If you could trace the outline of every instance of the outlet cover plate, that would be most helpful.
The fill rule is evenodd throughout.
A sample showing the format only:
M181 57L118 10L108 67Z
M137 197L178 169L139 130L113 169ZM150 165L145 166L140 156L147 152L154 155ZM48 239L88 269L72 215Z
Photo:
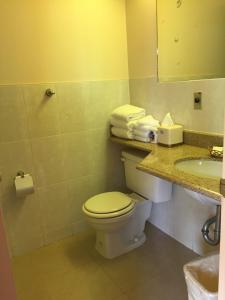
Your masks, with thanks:
M197 110L201 110L202 108L202 92L195 92L194 95L194 109Z

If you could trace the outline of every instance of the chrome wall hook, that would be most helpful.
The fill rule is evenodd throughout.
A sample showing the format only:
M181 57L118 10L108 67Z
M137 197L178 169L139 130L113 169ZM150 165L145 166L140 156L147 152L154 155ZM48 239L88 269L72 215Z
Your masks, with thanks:
M49 97L53 97L51 96L55 95L55 91L52 89L50 88L46 90L45 95Z

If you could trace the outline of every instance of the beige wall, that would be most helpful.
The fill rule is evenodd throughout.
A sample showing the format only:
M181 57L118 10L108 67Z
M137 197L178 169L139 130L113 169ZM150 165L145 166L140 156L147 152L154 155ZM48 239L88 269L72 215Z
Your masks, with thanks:
M224 101L225 79L205 80L192 81L168 83L158 83L156 68L157 63L156 48L156 37L157 33L156 28L156 0L151 0L147 1L143 0L132 0L127 2L127 21L128 43L130 82L130 91L131 103L145 107L149 113L153 113L153 115L161 120L168 111L171 111L176 122L183 124L185 128L194 130L221 133L223 132L223 119ZM203 109L199 111L193 110L193 92L203 92Z
M127 80L104 81L73 83L57 83L50 86L56 90L56 95L50 99L44 97L45 90L49 85L16 85L0 86L0 171L2 175L2 182L0 188L0 202L3 212L12 255L19 255L80 231L87 226L82 213L82 205L85 200L94 195L102 192L114 190L124 190L124 175L120 155L120 147L109 142L109 126L108 122L111 111L118 106L129 102L129 89ZM19 170L32 174L34 181L35 193L23 199L17 199L13 182L15 176Z
M1 68L0 77L0 84L23 83L32 83L66 81L99 80L110 79L123 79L128 78L125 6L124 0L80 0L35 1L25 0L18 1L10 0L1 2L0 19L0 34L1 38L0 57L0 64Z
M127 0L126 3L127 30L128 44L128 48L129 74L130 78L140 78L152 76L156 75L157 69L156 44L156 5L155 1L149 0Z
M125 0L97 0L37 1L25 0L19 1L9 0L1 4L0 17L0 32L2 44L0 50L0 171L3 179L0 189L1 198L0 202L3 212L12 255L19 255L82 230L87 226L81 208L84 201L95 194L112 190L124 190L124 177L120 155L120 147L109 142L109 126L108 122L111 111L118 106L129 102L129 92L125 8ZM32 174L36 192L25 199L16 199L13 180L18 170ZM51 98L45 97L45 90L51 86L57 93Z

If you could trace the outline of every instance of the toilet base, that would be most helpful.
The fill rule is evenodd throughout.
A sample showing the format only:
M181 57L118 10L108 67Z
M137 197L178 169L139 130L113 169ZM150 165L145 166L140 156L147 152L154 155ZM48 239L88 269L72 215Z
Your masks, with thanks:
M122 236L118 236L118 234L113 232L109 234L110 233L101 232L97 232L96 237L96 242L95 249L104 257L108 259L111 259L126 253L142 245L146 240L146 236L144 232L139 236L133 237L132 239L128 240L120 237Z
M118 217L106 219L98 219L89 217L88 220L93 227L96 231L96 241L95 248L100 254L106 258L111 259L126 253L140 246L145 242L146 238L144 231L146 222L150 215L152 203L151 200L147 200L140 196L134 193L129 195L135 202L135 208L131 212Z

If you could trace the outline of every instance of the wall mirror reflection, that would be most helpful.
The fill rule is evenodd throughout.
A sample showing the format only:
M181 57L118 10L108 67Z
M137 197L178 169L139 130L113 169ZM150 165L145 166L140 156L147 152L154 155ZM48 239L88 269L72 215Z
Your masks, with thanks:
M225 1L223 0L168 0L158 0L157 3L158 42L158 75L159 81L178 81L199 79L220 78L225 78Z

